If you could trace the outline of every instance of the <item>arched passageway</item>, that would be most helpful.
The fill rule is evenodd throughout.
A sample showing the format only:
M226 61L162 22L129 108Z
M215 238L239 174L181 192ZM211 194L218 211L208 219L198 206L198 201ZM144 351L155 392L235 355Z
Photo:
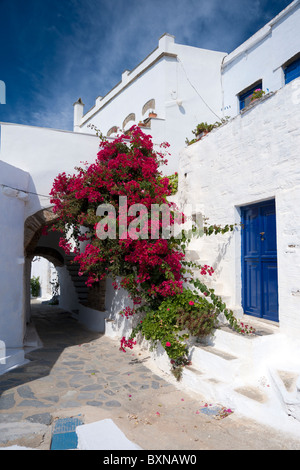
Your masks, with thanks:
M32 262L36 257L40 257L52 264L57 272L59 287L59 306L64 309L72 313L75 318L84 323L92 325L88 317L95 318L99 312L105 312L105 281L100 283L92 288L88 288L85 283L86 277L78 275L79 265L73 262L74 254L67 255L59 245L60 233L50 229L56 219L51 207L39 211L25 220L24 242L25 262L24 288L25 296L25 320L27 324L30 322L31 310L31 294L30 283L32 268ZM99 328L99 324L104 322L96 318L95 329Z

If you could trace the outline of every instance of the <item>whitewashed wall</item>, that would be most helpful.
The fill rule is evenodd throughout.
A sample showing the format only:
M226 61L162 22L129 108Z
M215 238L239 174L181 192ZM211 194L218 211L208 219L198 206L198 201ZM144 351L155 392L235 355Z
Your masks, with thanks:
M241 115L237 116L227 124L213 131L197 143L190 146L182 152L179 179L179 201L191 204L208 217L211 224L240 223L240 206L273 198L276 199L279 301L279 318L281 330L299 336L300 330L300 194L300 158L299 154L300 142L300 79L296 79L270 97L262 101ZM213 265L216 271L214 282L217 286L217 293L223 294L229 301L229 305L240 314L241 308L241 242L239 229L229 235L212 236L193 241L190 248L196 251L200 256L201 261Z
M31 178L31 182L29 187L29 191L48 196L52 186L55 177L62 172L73 174L75 166L80 166L80 162L87 161L90 163L94 162L96 158L99 146L99 140L96 136L44 128L13 124L5 123L1 123L1 160L17 167L29 173ZM35 203L32 207L30 202L27 208L27 216L32 215L43 207L49 207L49 198L40 197L39 199L34 199Z
M227 56L224 60L222 71L222 81L224 94L223 111L225 116L235 116L239 111L239 105L238 94L259 80L262 80L263 91L274 92L284 86L284 74L282 66L297 53L300 52L300 2L296 0L254 35Z
M156 145L167 140L170 144L170 151L173 156L169 159L168 168L165 172L169 174L178 170L178 153L185 144L185 138L194 138L192 131L200 121L206 121L210 123L217 121L221 113L221 84L220 77L221 63L225 53L206 50L194 47L176 44L173 36L166 34L159 39L158 48L149 55L131 72L127 71L123 73L121 82L103 98L97 98L94 107L85 113L82 119L78 119L78 108L83 112L83 105L75 105L74 113L76 130L80 126L83 132L92 132L88 125L93 124L105 134L114 126L121 128L123 121L130 113L134 113L136 118L125 126L125 130L131 126L148 117L148 112L143 115L142 110L144 104L151 99L155 99L155 110L158 116L151 120L151 129L144 131L153 137L153 141Z
M82 161L95 162L100 140L95 136L42 128L5 123L1 123L0 184L7 185L3 190L0 186L0 207L1 211L0 228L0 259L1 263L0 286L0 372L24 360L23 344L26 331L26 324L30 319L30 309L29 282L31 274L30 259L24 259L24 224L26 219L40 210L50 205L49 194L55 177L62 171L73 174L75 166L80 166ZM66 299L66 288L63 293L64 305L74 308L74 300L68 288L70 296ZM57 243L52 243L48 238L48 246L58 249ZM34 266L32 275L39 275ZM7 352L9 357L2 359ZM43 267L39 274L43 275ZM6 353L2 350L5 345Z
M27 200L28 198L26 194L12 189L10 187L20 187L26 190L30 179L29 174L19 169L0 160L0 184L8 186L0 186L0 267L0 373L16 363L24 362L23 341L25 333L25 320L23 313L25 298L23 289L25 260L24 255L24 224Z

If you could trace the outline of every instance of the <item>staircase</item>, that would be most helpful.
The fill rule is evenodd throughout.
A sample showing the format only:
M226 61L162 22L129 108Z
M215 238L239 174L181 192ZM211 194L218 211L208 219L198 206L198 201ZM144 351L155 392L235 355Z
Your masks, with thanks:
M65 264L68 271L70 275L77 294L79 303L86 304L88 297L88 287L86 286L87 276L79 276L78 272L80 267L79 263L74 263L75 253L70 254L65 256Z
M226 326L216 330L214 335L208 338L203 342L193 342L190 347L191 355L191 365L183 368L182 385L193 392L199 393L212 402L219 403L231 408L244 416L281 429L285 427L287 431L291 431L300 436L300 370L299 351L290 349L288 342L275 325L267 325L257 320L249 321L248 316L246 321L256 328L256 335L243 336L232 331Z

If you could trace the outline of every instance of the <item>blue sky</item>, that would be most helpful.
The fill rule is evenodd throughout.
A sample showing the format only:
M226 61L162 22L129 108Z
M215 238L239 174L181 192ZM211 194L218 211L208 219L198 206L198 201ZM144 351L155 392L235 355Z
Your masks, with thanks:
M131 70L147 55L157 47L159 37L166 32L174 35L177 43L226 52L230 52L290 4L291 0L107 0L0 0L0 79L6 83L6 104L0 104L0 121L69 130L73 128L73 103L80 97L84 100L86 112L93 105L97 96L103 96L120 81L122 72L126 69Z

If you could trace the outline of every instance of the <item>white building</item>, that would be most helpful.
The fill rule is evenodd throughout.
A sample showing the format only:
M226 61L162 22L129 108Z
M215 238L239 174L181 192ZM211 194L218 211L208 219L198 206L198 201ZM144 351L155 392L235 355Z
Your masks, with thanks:
M300 421L300 372L300 254L300 172L299 167L300 129L300 0L295 0L281 13L236 50L228 54L176 44L173 36L166 34L160 38L158 48L133 70L124 72L120 83L104 97L98 97L94 107L84 114L81 99L74 104L74 133L13 124L1 124L0 184L1 233L0 373L23 361L27 330L26 325L30 320L30 287L31 263L34 256L42 256L54 265L59 274L60 288L60 305L89 327L112 335L123 336L125 329L117 314L125 302L121 292L115 293L107 280L105 305L82 299L88 294L77 282L75 268L70 270L70 261L59 247L57 234L42 236L42 227L51 225L54 220L49 201L49 193L55 176L61 172L71 173L81 161L94 162L98 148L98 141L91 124L110 137L143 120L145 132L151 134L156 145L168 140L172 154L166 173L179 172L178 199L182 205L190 204L213 224L236 224L236 229L227 236L203 237L190 243L190 256L214 267L215 275L211 285L240 318L257 321L260 328L272 334L248 341L223 331L217 331L210 350L193 347L193 364L204 372L202 377L186 369L182 382L192 389L200 389L213 399L226 399L234 408L269 422L275 419L272 411L276 410L278 421L285 422L288 414ZM192 145L185 148L185 138L192 138L192 131L199 122L213 123L228 115L231 120ZM256 405L241 390L257 389L263 375L274 382L274 388ZM259 102L249 103L253 88L261 88L266 92ZM283 371L293 388L286 391L277 371ZM164 367L164 358L160 353L156 359ZM157 117L149 117L149 111L155 111ZM111 321L105 324L107 316Z
M243 265L245 281L251 283L256 297L260 288L257 264L249 265L244 261L253 258L253 262L257 260L256 246L248 246L254 240L246 238L242 247L244 258L241 262L241 239L232 251L228 244L224 258L229 260L220 268L227 290L231 292L230 303L237 311L242 311L241 295L245 295L243 311L278 323L278 296L276 266L277 262L276 240L279 259L288 248L281 237L290 233L285 221L280 225L286 211L290 214L293 204L293 230L297 232L297 210L298 198L297 188L300 183L299 161L300 91L300 48L300 2L296 0L288 7L252 37L225 58L222 67L222 79L224 90L224 103L231 103L226 110L231 112L232 119L226 125L214 130L199 142L182 151L180 162L180 201L193 204L213 223L247 223L249 217L254 220L262 218L256 227L264 245L269 241L266 236L267 228L277 235L263 257L268 257L270 264L264 267L274 284L264 285L264 289L269 289L269 299L265 299L269 306L254 308L253 302L259 300L241 285ZM292 321L292 310L285 307L291 302L285 297L281 297L280 324L285 327L291 322L290 331L300 335L300 320ZM259 79L262 84L271 88L258 102L250 102L251 93L259 84ZM278 273L280 290L289 274L285 272L287 261L284 257L280 263L285 274ZM299 272L296 277L293 271L294 307L298 310L298 304L295 300ZM290 201L280 202L286 191L290 191ZM221 262L222 256L219 252L217 265ZM299 317L295 311L294 320ZM250 237L256 237L251 231ZM274 306L269 305L272 299ZM252 306L247 308L249 301ZM274 312L269 311L274 307Z
M208 217L208 224L235 225L234 231L224 235L204 236L191 242L189 254L192 260L213 266L215 273L207 288L214 289L244 324L251 324L262 332L260 338L243 341L221 329L210 342L211 350L205 357L203 350L195 348L193 363L201 368L202 379L186 373L186 382L193 390L199 387L215 398L227 397L235 406L239 405L249 417L254 412L270 423L285 419L282 410L300 421L300 211L300 67L299 63L300 41L300 1L295 1L258 33L225 58L222 69L225 111L231 113L231 120L180 152L178 201L184 206L190 203L195 218ZM258 87L270 90L260 100L253 102L247 99L247 93ZM220 369L215 366L215 385L211 386L211 363L217 364L216 355L222 356L228 360L218 361ZM262 386L264 380L271 387L268 391ZM233 366L237 356L241 361ZM240 107L241 98L245 100Z
M300 224L299 212L300 166L300 77L268 97L246 109L227 124L215 130L198 142L190 146L182 152L180 166L179 200L184 204L191 204L195 213L201 213L208 217L211 224L237 224L236 230L228 236L208 237L192 242L192 249L197 251L207 264L211 263L216 271L216 280L224 285L224 293L231 306L238 314L245 310L250 314L280 323L281 328L300 338L300 305L299 301L300 279L300 263L298 259ZM267 306L254 305L265 290ZM278 310L270 311L272 300L275 308L279 301ZM275 271L278 264L278 286ZM242 237L249 229L249 238ZM259 273L259 269L266 269L266 273ZM261 280L256 277L261 275L267 276ZM242 309L242 298L244 292L244 308ZM242 286L243 280L250 285ZM241 228L239 224L244 224L247 228ZM265 266L258 266L261 261Z
M267 94L276 91L300 71L299 1L296 0L244 43L230 53L213 51L177 44L173 35L165 34L159 39L158 47L131 71L124 71L120 82L103 97L99 96L91 109L85 112L83 103L81 99L74 103L74 132L94 132L90 125L96 126L104 135L113 136L128 129L134 124L141 125L144 132L151 135L156 146L165 141L170 142L170 155L168 167L164 170L168 175L178 170L179 153L185 145L185 141L194 137L192 132L199 123L204 122L212 124L226 117L236 116L249 100L254 90L259 87ZM156 112L156 117L148 117L151 111Z
M79 297L82 293L72 281L68 260L65 259L63 250L58 245L59 235L52 232L48 235L42 235L42 227L49 227L54 220L49 195L54 179L58 173L65 171L71 173L79 162L83 160L93 162L99 146L99 141L96 136L11 124L1 123L0 181L0 205L1 209L0 234L1 238L0 251L1 266L0 285L0 351L0 373L24 361L24 346L35 344L35 338L30 327L30 278L39 275L43 290L41 293L44 299L51 297L43 278L50 270L49 282L52 279L53 264L59 274L60 290L60 305L70 311L77 310L79 315ZM36 269L36 263L31 261L36 257L43 257L40 268Z
M220 74L222 61L226 53L212 51L184 45L176 44L174 37L165 33L159 40L158 47L131 71L126 70L122 75L122 79L106 96L97 98L94 106L84 114L84 106L81 100L74 104L74 131L81 132L94 132L88 126L92 124L98 128L105 135L112 136L129 129L132 125L142 123L144 132L151 135L156 146L165 141L169 142L171 156L168 163L168 168L163 170L169 174L178 170L178 154L185 144L185 138L192 138L192 131L198 123L203 121L214 122L218 120L221 113L222 99ZM148 116L150 111L154 111L157 116L153 118Z
M23 289L24 291L24 223L26 216L27 208L28 194L24 191L28 190L30 178L29 174L0 160L1 187L0 194L1 223L0 238L1 279L0 286L0 297L1 301L0 314L0 368L5 367L6 357L11 354L14 358L13 363L22 362L24 357L23 346L25 326ZM12 189L20 187L23 191Z
M223 99L222 110L225 116L235 117L245 105L249 103L249 98L256 88L261 88L266 94L274 92L281 88L300 73L300 2L296 0L280 13L249 39L225 57L222 66L222 87Z

